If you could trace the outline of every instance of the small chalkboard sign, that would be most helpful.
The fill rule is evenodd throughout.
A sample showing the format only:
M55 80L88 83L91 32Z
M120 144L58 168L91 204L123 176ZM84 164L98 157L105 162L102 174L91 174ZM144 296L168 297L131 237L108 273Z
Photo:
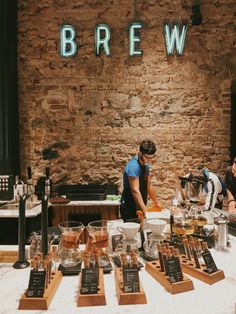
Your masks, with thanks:
M81 269L81 262L76 265L77 266L66 267L61 264L59 265L58 270L61 271L63 276L69 276L78 275L80 273Z
M183 275L180 264L179 260L176 258L169 258L171 259L166 259L165 265L166 269L166 271L168 274L170 282L173 283L178 282L183 280Z
M115 251L115 249L116 249L118 245L122 243L123 235L124 234L115 234L117 235L113 235L111 239L112 243L112 250Z
M27 297L43 297L45 287L46 271L44 270L40 271L36 270L31 270L30 275L29 283L27 291Z
M97 268L86 268L82 269L82 273L81 288L81 294L97 294L98 292L98 284L99 272L99 268L95 267Z
M125 293L141 292L140 291L139 276L137 267L124 267L123 270L123 289Z
M219 270L218 269L211 254L209 250L204 250L206 251L202 252L202 256L206 265L207 269L207 271L210 275L211 274L215 272Z

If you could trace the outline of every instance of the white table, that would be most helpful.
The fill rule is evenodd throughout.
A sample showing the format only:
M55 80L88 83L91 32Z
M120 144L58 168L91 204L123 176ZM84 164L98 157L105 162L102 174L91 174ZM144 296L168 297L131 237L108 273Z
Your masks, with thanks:
M235 314L236 290L236 238L230 237L232 245L229 252L219 252L213 249L211 251L218 268L223 269L225 273L225 279L211 286L193 278L194 287L193 291L172 295L168 292L144 270L140 271L140 278L147 296L147 305L118 305L115 286L114 276L114 272L104 275L105 290L107 306L85 307L78 308L76 305L76 294L79 280L78 276L68 277L63 277L62 281L57 291L47 312L57 314L62 313L67 314L127 314L131 313L140 314L153 314L157 313L162 314ZM41 313L44 311L19 311L17 310L20 297L28 285L30 269L18 270L13 269L11 264L0 264L0 314L26 313L30 314L37 313Z
M0 218L18 218L19 216L19 208L15 209L1 209L0 207ZM41 212L41 202L38 202L38 204L32 208L30 209L27 208L27 203L26 205L25 216L26 218L30 218L38 216Z

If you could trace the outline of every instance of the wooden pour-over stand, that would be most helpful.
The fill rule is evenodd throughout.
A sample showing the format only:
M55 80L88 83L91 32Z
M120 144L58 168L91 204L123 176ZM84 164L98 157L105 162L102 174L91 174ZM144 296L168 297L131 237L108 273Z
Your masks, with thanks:
M123 287L124 287L123 280L122 269L119 267L115 269L115 278L117 294L118 302L119 305L136 304L146 304L147 302L145 293L142 285L140 281L140 291L138 292L134 292L130 293L124 292Z
M163 272L161 272L161 268L159 262L160 261L153 261L151 262L146 262L145 270L155 279L168 291L172 294L175 294L184 292L194 290L194 288L193 283L191 279L184 275L183 277L183 281L172 283L169 281L169 277Z
M0 251L0 263L15 263L18 259L18 251L8 250L2 250L4 251Z
M188 239L184 237L183 241L186 254L181 254L181 266L184 272L206 283L211 285L225 278L223 271L218 269L210 252L206 241L201 242L198 240L194 240L192 236L189 236ZM198 258L202 256L204 263Z
M30 274L30 279L28 288L25 292L20 299L19 305L18 309L23 310L47 310L58 287L62 279L62 275L61 271L52 272L52 263L48 248L48 195L44 194L42 198L41 225L42 245L41 249L42 253L37 254L31 262L32 268ZM25 203L30 194L25 194L20 198L19 211L19 256L23 254L24 250L25 211ZM17 266L14 268L20 268L17 263L13 264ZM21 265L22 257L19 262Z
M93 237L89 237L86 246L85 250L83 254L83 261L84 267L81 272L80 277L80 282L78 290L77 302L77 306L85 307L86 306L93 306L106 305L105 291L104 286L104 280L103 269L99 265L99 259L101 255L101 250L95 248L93 240ZM90 259L90 254L94 254L95 264L96 265L92 265Z
M183 271L189 275L206 283L210 285L211 285L219 281L224 279L225 277L223 270L217 270L217 271L210 274L207 272L207 268L205 264L201 262L200 263L201 268L196 268L194 265L193 261L189 261L186 256L182 254L181 257L181 263Z
M136 251L130 251L126 252L120 254L121 263L121 267L115 268L115 278L116 286L118 301L119 305L134 304L146 304L147 302L145 293L142 285L139 278L139 272L138 274L139 268L138 266L139 264Z
M105 291L104 286L104 282L103 269L101 268L99 268L99 278L98 289L98 293L94 294L83 294L81 293L82 279L82 275L80 275L80 283L78 291L77 304L77 306L85 307L86 306L93 306L106 305Z
M22 296L20 299L19 305L18 309L23 310L48 310L49 306L56 291L62 279L62 274L60 271L56 271L53 275L52 273L52 278L49 285L45 290L44 294L42 298L30 297L27 296L27 289L26 291Z

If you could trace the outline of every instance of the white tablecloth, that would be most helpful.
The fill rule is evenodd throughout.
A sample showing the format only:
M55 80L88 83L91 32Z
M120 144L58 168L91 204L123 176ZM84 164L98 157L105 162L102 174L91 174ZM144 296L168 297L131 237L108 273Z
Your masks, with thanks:
M232 245L228 253L220 252L213 249L211 251L218 268L223 269L225 273L225 279L212 285L209 285L194 278L192 278L194 285L193 291L172 295L168 292L143 269L139 273L147 298L147 304L143 305L118 305L115 286L114 275L114 270L109 274L104 275L105 290L107 306L85 307L78 308L76 305L76 293L78 286L79 276L64 277L54 297L47 313L52 314L58 314L62 313L67 314L132 314L195 314L235 314L236 290L236 238L230 237ZM28 285L30 269L16 270L12 268L12 264L0 264L0 314L27 313L29 314L45 312L43 311L18 311L19 298L27 287Z

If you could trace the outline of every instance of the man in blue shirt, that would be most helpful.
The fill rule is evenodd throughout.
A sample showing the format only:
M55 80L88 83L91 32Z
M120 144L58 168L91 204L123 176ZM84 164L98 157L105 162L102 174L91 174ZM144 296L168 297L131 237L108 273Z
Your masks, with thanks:
M121 216L124 221L135 219L138 217L136 213L139 209L144 213L146 212L147 196L151 198L155 207L162 208L158 201L151 182L149 174L150 167L149 163L151 159L155 157L156 148L154 143L150 140L145 140L141 143L138 155L133 157L127 164L124 171L123 176L123 182L124 188L121 199L121 203L120 210Z

